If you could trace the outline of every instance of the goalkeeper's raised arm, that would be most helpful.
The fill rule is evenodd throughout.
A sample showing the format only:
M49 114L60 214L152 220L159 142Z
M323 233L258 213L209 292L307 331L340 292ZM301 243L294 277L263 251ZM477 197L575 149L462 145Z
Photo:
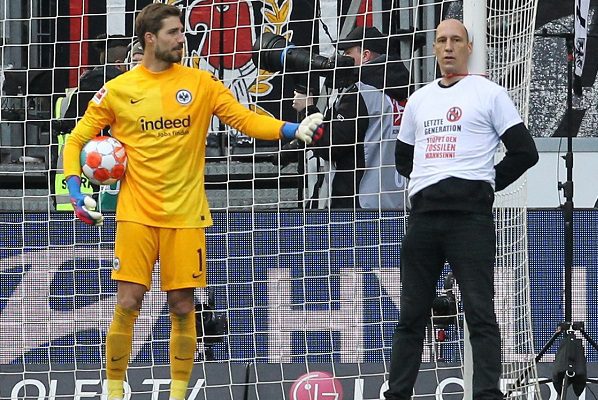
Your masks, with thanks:
M248 109L237 101L230 90L223 85L217 78L204 72L197 71L211 78L211 89L215 95L214 98L214 109L213 114L219 118L225 123L241 131L254 138L264 140L277 140L282 138L289 139L298 139L309 145L312 141L312 136L322 122L323 116L320 112L305 117L300 124L291 122L284 122L268 116L258 114Z

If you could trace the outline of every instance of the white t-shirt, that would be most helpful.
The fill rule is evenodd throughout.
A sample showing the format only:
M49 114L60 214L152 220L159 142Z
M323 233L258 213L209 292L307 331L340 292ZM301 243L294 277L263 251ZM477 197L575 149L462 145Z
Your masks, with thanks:
M502 134L511 127L523 121L505 89L483 77L470 75L448 88L439 87L439 78L418 90L409 98L404 113L398 139L407 144L414 146L413 168L408 187L410 197L421 190L449 177L486 181L494 186L495 173L494 166L494 157Z

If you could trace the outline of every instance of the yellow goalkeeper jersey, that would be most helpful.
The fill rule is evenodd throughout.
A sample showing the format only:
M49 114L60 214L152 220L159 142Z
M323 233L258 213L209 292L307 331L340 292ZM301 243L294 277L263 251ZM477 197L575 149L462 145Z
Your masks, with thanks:
M212 222L204 186L204 174L206 137L213 114L221 121L255 138L266 140L278 140L284 122L267 116L259 115L247 109L236 100L230 90L208 72L175 64L167 70L159 73L153 73L141 65L109 81L93 97L84 116L78 123L69 137L64 150L64 176L81 175L80 153L84 144L97 135L100 130L109 125L113 136L124 145L128 158L127 170L121 184L116 216L117 221L130 221L152 226L177 228L210 226Z

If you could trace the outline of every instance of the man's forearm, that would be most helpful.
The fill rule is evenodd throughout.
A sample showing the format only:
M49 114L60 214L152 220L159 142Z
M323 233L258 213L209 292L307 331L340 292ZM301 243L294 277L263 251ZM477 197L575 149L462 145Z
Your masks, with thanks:
M414 146L408 144L401 141L398 138L396 142L395 153L395 164L396 168L400 175L409 178L413 168Z
M519 178L528 169L537 163L539 158L535 143L524 124L520 123L510 128L502 135L501 140L505 145L506 151L505 157L495 166L496 175L495 178L495 191L499 191L504 189Z

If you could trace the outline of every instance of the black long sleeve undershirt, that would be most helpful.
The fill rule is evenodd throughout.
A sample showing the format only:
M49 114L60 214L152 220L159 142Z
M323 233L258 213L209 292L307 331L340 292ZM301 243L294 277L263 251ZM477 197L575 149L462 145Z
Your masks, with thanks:
M504 189L519 178L528 169L537 163L539 159L538 153L533 139L528 130L522 122L510 128L501 136L501 140L504 144L506 149L505 157L495 166L496 175L495 180L495 191L499 191Z
M504 144L506 149L505 157L495 166L496 175L495 180L495 191L499 191L504 189L516 180L528 169L537 163L539 158L535 143L528 130L522 122L511 127L501 136L501 140ZM414 147L397 139L395 150L395 163L397 171L403 176L409 178L413 168L413 161Z
M400 175L409 178L413 168L414 146L403 142L397 139L395 149L395 164L396 168Z
M484 181L468 180L452 177L440 181L419 191L411 197L411 210L413 214L424 212L439 211L458 211L491 214L494 195L492 187L489 183ZM524 172L538 161L538 155L534 141L524 124L520 123L508 129L500 138L506 148L505 157L495 166L496 174L494 191L499 191L505 188L520 177ZM395 163L397 171L402 175L409 178L413 168L414 147L397 139L395 150Z

